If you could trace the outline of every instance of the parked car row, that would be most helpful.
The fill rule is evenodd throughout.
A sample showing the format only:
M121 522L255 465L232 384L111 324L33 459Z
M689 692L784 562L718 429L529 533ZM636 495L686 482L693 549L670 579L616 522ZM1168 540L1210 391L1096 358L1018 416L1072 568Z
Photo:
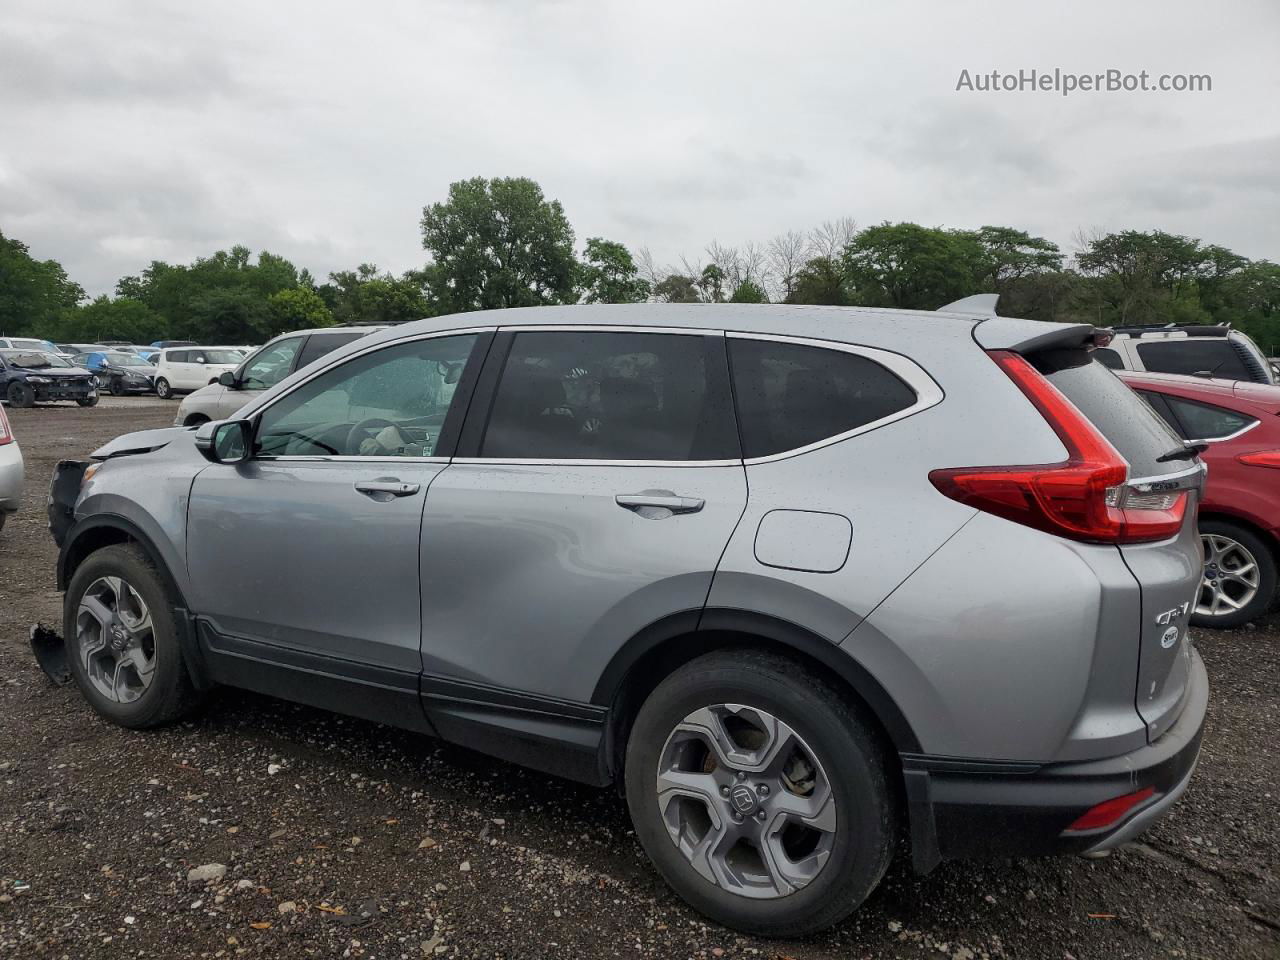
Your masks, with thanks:
M91 462L61 464L51 489L50 527L58 543L66 664L92 708L123 727L156 727L188 714L213 685L237 686L398 725L624 793L638 839L677 893L714 920L748 932L800 936L840 920L875 888L903 840L919 872L958 857L1104 852L1140 833L1177 803L1196 764L1207 704L1207 674L1186 630L1205 580L1196 512L1206 497L1200 449L1095 359L1108 337L1088 326L1008 320L969 300L938 313L783 306L659 305L536 308L434 318L359 337L308 365L301 357L318 331L274 341L218 384L238 407L228 419L126 435L95 451Z

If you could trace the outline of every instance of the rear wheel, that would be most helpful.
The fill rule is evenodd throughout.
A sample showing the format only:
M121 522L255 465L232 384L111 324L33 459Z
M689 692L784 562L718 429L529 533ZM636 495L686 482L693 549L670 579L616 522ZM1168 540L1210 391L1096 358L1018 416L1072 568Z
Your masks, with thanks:
M629 738L626 756L626 796L637 834L652 861L676 892L701 912L726 926L756 934L793 937L825 928L854 910L877 885L889 863L896 824L884 755L868 723L838 693L788 659L758 652L713 653L694 661L663 681L642 706Z
M1201 586L1192 622L1197 626L1215 628L1233 628L1254 620L1266 613L1274 599L1277 582L1277 564L1271 548L1260 536L1245 526L1223 520L1208 519L1200 521L1199 528L1204 550L1204 568Z
M35 400L35 394L33 388L20 381L14 381L7 387L6 398L11 406L25 408L34 406Z
M173 395L172 387L166 379L161 377L156 379L155 384L155 389L158 397L162 399L170 399Z
M64 643L72 674L83 695L99 714L122 726L139 729L165 725L190 711L198 701L184 665L172 611L174 601L158 571L136 546L119 544L105 547L91 554L76 571L67 590L64 605Z
M114 396L123 396L127 393L123 379L119 377L115 377L110 380L109 391Z

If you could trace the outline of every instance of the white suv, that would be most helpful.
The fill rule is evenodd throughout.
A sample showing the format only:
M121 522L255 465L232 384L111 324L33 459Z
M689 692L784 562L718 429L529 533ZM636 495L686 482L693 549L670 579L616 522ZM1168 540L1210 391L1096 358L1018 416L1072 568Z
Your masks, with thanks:
M174 425L193 426L212 420L225 419L265 390L327 353L369 334L385 329L385 324L354 327L335 327L296 331L279 336L245 358L228 367L219 368L219 375L210 380L201 380L197 389L181 401ZM157 393L161 387L157 380Z
M160 398L170 398L177 392L190 392L216 382L222 373L234 370L243 359L241 354L231 348L209 347L174 347L161 350L156 362L155 390Z
M1112 329L1113 337L1109 344L1095 350L1095 357L1106 366L1115 369L1202 376L1270 384L1280 383L1280 371L1268 359L1249 336L1226 325L1216 326L1193 325L1145 326L1119 326Z

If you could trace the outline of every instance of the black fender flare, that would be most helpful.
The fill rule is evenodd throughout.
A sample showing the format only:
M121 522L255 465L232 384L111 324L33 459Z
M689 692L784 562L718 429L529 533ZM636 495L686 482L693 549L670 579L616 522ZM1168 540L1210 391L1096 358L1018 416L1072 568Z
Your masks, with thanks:
M729 608L707 608L701 611L685 611L667 616L645 627L624 644L609 661L592 694L591 703L608 708L614 705L629 672L646 656L670 641L693 634L732 633L756 637L768 643L793 650L829 669L861 699L879 722L898 753L922 753L917 736L898 705L874 676L838 645L795 623L762 613Z

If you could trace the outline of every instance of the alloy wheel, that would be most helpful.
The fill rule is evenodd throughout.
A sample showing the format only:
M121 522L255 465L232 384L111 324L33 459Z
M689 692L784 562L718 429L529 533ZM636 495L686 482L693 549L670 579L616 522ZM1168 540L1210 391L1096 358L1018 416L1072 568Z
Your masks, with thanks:
M138 592L119 576L97 578L86 590L80 600L76 620L77 649L86 677L99 694L114 702L127 703L135 701L147 690L153 679L156 662L155 634L150 610Z
M812 882L829 861L836 837L836 806L830 782L816 753L793 728L763 709L737 704L719 704L695 710L675 727L660 754L656 780L658 810L672 842L703 878L729 892L749 898L772 899L787 896Z
M1257 561L1252 552L1238 541L1220 534L1201 534L1204 553L1204 566L1200 591L1195 613L1210 617L1222 616L1237 612L1254 600L1258 592L1260 581L1260 573Z

